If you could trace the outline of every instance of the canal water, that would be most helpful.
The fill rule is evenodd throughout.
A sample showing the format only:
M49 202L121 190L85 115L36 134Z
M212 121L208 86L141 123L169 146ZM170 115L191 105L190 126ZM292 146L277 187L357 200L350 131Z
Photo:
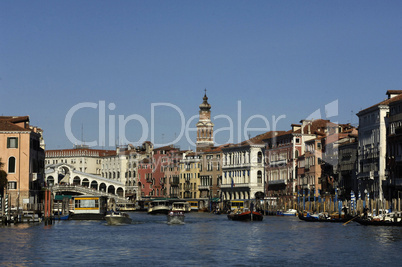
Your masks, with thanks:
M54 266L64 264L75 266L287 266L291 265L336 266L352 265L361 266L399 265L402 261L402 228L388 227L362 226L352 222L345 226L337 223L316 223L300 221L297 217L286 217L266 216L262 222L245 222L229 221L225 215L215 215L207 213L187 213L184 225L167 225L165 215L149 215L143 212L129 213L134 222L129 225L109 226L103 221L58 221L48 227L43 224L24 224L0 227L0 266Z

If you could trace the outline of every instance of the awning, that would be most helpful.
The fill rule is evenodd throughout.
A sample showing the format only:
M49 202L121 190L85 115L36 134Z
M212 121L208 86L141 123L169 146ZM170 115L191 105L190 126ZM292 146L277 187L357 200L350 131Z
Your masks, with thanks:
M55 200L63 200L65 198L71 199L73 197L70 195L56 195L54 199Z

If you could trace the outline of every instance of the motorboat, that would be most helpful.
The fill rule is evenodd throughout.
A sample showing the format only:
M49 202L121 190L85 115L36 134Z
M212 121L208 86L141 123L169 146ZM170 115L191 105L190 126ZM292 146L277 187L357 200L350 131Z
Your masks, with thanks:
M184 216L184 211L183 211L171 210L173 211L169 211L169 213L167 215L167 220L168 224L183 224L184 222L185 214Z
M235 211L227 215L227 216L229 220L238 221L261 221L263 220L263 216L260 212L254 211L246 210L244 211Z
M284 211L279 211L278 210L277 215L282 216L297 216L297 210L293 209L287 209L289 210L282 212Z
M149 203L148 212L148 214L168 214L168 213L170 210L168 201L164 200L154 200Z
M131 224L132 220L127 213L122 212L118 211L111 211L106 214L105 219L108 225L128 224Z

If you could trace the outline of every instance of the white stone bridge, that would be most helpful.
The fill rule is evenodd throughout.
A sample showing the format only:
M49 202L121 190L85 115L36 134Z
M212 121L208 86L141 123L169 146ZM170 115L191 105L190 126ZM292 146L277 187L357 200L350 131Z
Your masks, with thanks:
M114 179L109 179L96 175L86 173L75 170L74 167L66 163L59 163L59 164L46 165L45 175L45 179L47 187L52 188L53 195L59 192L73 192L85 195L103 195L112 198L116 198L117 202L128 201L128 197L135 199L137 188L133 186L125 186L121 181Z

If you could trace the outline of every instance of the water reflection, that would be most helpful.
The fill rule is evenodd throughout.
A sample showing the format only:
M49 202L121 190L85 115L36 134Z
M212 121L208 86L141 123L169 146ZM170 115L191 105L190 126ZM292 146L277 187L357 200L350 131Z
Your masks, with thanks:
M101 221L59 221L50 226L21 224L17 226L0 228L0 242L2 263L12 266L35 265L58 265L62 262L67 262L72 265L118 265L123 262L132 265L194 266L241 265L249 266L286 265L303 264L336 266L343 265L360 265L398 264L402 259L399 252L402 247L401 228L383 227L364 227L352 222L348 225L304 222L296 218L276 217L265 217L262 222L242 222L230 221L223 215L215 215L203 213L194 213L186 214L185 224L174 227L167 224L166 216L152 216L145 213L131 213L132 224L112 227Z

